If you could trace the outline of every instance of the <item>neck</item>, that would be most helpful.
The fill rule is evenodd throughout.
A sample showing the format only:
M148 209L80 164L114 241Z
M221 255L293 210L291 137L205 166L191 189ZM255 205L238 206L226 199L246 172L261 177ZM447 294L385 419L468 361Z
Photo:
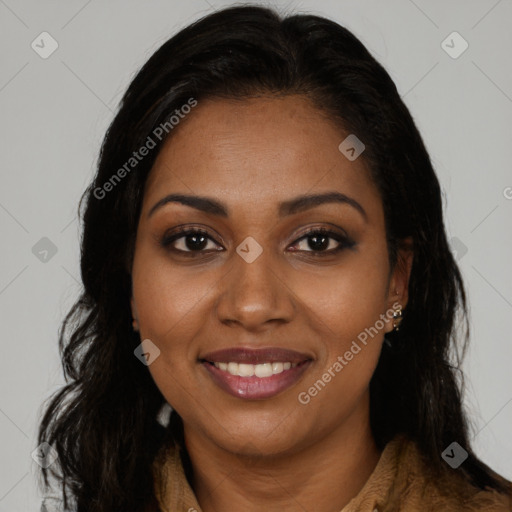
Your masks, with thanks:
M372 435L366 408L366 415L356 411L347 422L313 444L292 454L265 456L244 456L227 451L196 433L185 430L185 439L193 470L193 489L203 512L226 512L234 510L275 512L285 510L292 512L311 510L318 512L330 512L341 509L359 493L374 469L381 455Z

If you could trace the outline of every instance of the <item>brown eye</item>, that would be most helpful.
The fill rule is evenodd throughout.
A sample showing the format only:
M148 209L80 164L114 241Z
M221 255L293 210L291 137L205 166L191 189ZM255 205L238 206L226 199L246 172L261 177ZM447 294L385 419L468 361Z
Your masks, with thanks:
M356 243L346 236L336 232L323 228L314 228L305 233L306 234L296 241L294 245L297 246L301 241L306 240L306 245L311 250L303 249L293 249L298 252L311 252L318 256L331 255L347 248L353 247ZM335 247L331 247L333 244L333 239Z
M206 231L195 228L190 228L186 229L181 229L177 232L165 235L161 242L162 247L171 249L177 252L189 253L194 252L206 252L205 249L207 249L209 241L215 242L208 234ZM214 247L210 247L209 249L219 250ZM178 248L176 245L182 246Z

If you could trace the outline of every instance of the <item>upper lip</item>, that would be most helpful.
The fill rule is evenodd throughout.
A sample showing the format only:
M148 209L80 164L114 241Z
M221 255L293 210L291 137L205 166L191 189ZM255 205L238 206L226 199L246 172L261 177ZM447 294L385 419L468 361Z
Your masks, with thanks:
M284 362L299 363L313 358L310 355L287 349L275 347L257 349L237 347L230 348L214 351L206 354L198 359L210 362L234 362L250 364L256 364L268 362Z

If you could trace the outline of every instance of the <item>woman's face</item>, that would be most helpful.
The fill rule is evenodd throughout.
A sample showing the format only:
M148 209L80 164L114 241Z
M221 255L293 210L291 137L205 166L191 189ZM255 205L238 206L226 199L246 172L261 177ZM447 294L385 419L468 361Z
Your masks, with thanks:
M162 148L147 181L137 234L133 270L132 311L139 324L141 340L149 339L161 351L148 368L162 394L183 419L186 436L198 436L234 453L288 454L335 434L350 436L367 425L369 408L368 386L380 354L384 333L392 330L391 308L396 301L406 305L407 272L389 270L382 201L360 157L350 161L338 148L346 136L302 96L240 100L204 100L185 118ZM166 197L173 194L203 198L193 206ZM317 200L297 202L297 198L335 193L340 200ZM181 229L200 229L202 233L176 234Z

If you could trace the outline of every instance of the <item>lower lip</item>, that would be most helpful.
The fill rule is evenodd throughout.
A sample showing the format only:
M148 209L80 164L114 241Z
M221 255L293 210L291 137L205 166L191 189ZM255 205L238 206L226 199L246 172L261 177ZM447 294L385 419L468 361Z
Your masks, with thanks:
M280 393L295 384L310 365L311 361L306 361L295 366L278 374L263 378L254 376L250 377L246 377L236 376L222 370L206 361L202 363L216 384L225 391L235 397L240 398L256 400L270 398Z

